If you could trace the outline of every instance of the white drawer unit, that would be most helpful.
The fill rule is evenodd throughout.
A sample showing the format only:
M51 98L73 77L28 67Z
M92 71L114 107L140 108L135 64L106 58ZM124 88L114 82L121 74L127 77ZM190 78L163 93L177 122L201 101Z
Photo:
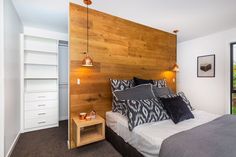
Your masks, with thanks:
M22 34L21 37L21 77L22 75L21 81L22 103L21 125L23 132L25 132L58 126L59 116L58 89L59 91L58 78L58 40L48 38L44 38L35 36Z
M44 116L45 117L30 119L25 119L24 124L24 129L28 130L30 129L35 130L35 128L47 127L51 125L53 125L53 126L58 124L58 118L54 117L55 116L50 117Z
M29 92L25 93L25 102L39 101L48 100L57 100L58 98L58 92L38 92L32 93Z
M57 108L58 106L58 101L53 101L53 100L51 101L41 101L29 102L25 102L24 110L26 111L37 110L41 110L53 108Z
M57 112L58 112L56 108L52 108L52 109L39 110L29 111L25 111L25 119L32 119L37 118L41 119L39 118L47 116L55 117L57 116Z

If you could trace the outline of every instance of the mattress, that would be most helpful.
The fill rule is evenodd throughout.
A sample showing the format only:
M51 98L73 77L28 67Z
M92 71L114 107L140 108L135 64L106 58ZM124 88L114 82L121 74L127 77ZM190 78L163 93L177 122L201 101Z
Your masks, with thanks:
M186 120L177 124L175 124L170 120L166 120L158 122L144 124L136 127L134 129L132 132L129 131L127 118L118 113L112 112L110 111L106 113L106 125L110 128L118 135L124 139L124 141L128 143L135 148L142 154L146 157L158 157L161 145L164 140L169 137L177 133L190 129L208 122L213 120L219 117L220 115L213 114L203 111L198 110L194 110L193 113L195 117L194 119Z

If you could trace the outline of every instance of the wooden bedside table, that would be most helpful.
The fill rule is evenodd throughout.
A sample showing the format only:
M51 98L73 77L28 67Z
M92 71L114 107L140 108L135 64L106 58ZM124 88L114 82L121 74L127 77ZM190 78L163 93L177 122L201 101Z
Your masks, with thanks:
M72 126L73 136L73 142L74 142L76 147L78 147L105 139L105 122L103 118L98 115L96 115L96 119L90 120L80 120L78 116L72 118L73 120Z

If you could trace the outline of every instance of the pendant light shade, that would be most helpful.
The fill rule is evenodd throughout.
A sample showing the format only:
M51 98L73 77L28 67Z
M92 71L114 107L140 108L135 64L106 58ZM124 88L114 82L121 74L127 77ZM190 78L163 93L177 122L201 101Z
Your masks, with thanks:
M175 63L172 69L172 71L177 72L179 72L179 66L176 64Z
M180 71L179 67L177 63L175 63L172 68L171 70L174 72L179 72ZM174 32L172 33L176 34L176 41L177 39L177 35L179 31L178 29L172 31Z
M84 2L87 6L87 52L84 52L85 56L86 55L84 59L82 61L82 66L87 67L91 67L93 66L93 62L92 58L88 55L89 51L89 10L88 6L92 4L92 1L90 0L84 0Z
M93 61L91 57L86 54L86 55L82 62L82 66L86 67L90 67L93 66Z

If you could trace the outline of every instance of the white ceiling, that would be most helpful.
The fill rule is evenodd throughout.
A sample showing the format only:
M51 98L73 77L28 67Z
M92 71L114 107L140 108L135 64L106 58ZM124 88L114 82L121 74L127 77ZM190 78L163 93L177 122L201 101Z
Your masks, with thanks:
M62 33L68 33L68 0L12 0L13 3L24 25L27 26L39 28Z
M178 37L179 42L188 40L236 27L236 0L111 0L93 0L93 4L91 8L110 14L133 21L149 26L170 32L176 29L180 30ZM67 0L12 0L24 24L41 28L62 32L67 32L68 13ZM73 2L83 5L82 0L70 0Z

